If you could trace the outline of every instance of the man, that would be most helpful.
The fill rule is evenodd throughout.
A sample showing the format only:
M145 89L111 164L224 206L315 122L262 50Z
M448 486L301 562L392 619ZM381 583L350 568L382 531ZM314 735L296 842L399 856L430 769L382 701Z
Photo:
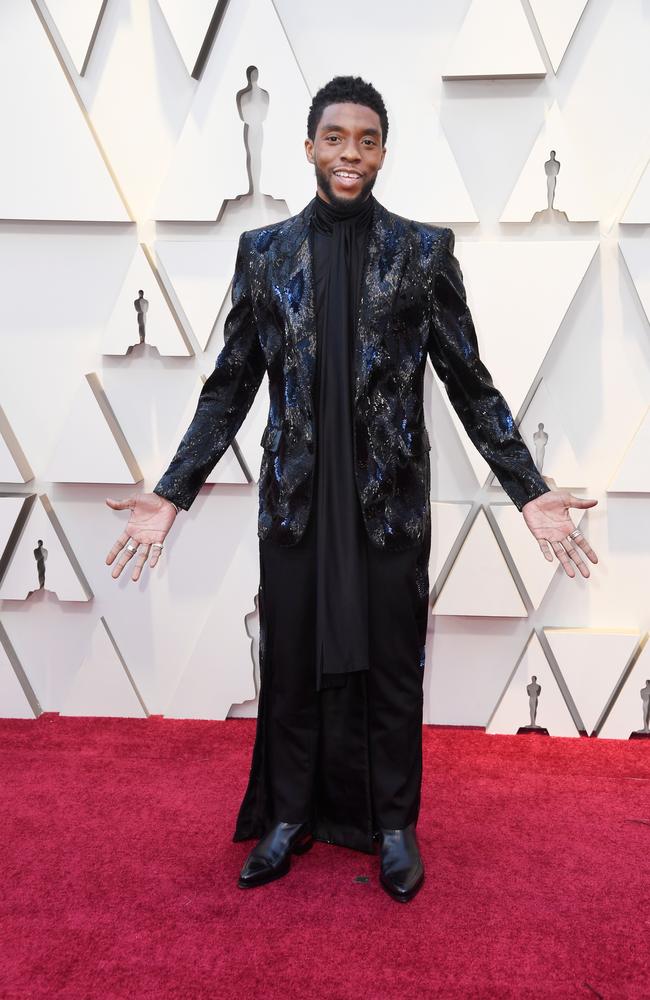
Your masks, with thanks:
M132 510L131 521L106 558L109 565L124 547L112 576L117 576L140 544L133 575L136 580L150 553L153 567L179 508L188 509L217 461L231 444L267 371L270 402L259 481L260 615L260 691L257 730L248 785L237 819L234 840L258 838L239 875L242 889L262 885L289 872L291 856L308 850L314 838L372 853L379 840L381 885L398 901L410 901L423 884L424 870L415 833L421 788L422 686L429 596L430 504L429 442L423 416L423 380L428 355L468 433L524 517L547 559L557 556L570 576L590 574L578 548L594 563L597 557L568 515L568 509L597 503L550 490L538 471L505 402L480 359L451 229L410 221L387 211L371 193L385 157L388 120L381 95L359 77L336 77L316 94L309 112L305 150L316 175L316 196L296 217L241 234L223 348L201 392L195 416L154 492L108 505Z

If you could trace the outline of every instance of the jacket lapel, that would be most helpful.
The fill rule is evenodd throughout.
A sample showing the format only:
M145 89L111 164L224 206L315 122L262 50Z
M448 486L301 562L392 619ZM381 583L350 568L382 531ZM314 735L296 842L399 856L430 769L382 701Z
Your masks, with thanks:
M381 346L407 260L408 242L403 221L377 202L369 235L357 322L357 332L354 355L354 403L362 395L374 367L382 362ZM315 197L291 222L282 235L271 281L273 295L281 301L287 332L287 361L295 370L295 376L305 403L313 408L313 395L316 366L317 336L312 253L308 236L315 203Z

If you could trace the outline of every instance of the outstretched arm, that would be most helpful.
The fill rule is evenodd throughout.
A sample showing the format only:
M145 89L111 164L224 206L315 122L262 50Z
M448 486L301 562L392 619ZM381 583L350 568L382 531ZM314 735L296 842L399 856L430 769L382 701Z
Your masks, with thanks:
M490 373L480 358L476 333L466 297L461 268L454 254L455 236L451 228L445 228L435 261L432 282L431 318L428 351L435 370L445 386L449 398L472 442L487 462L505 491L520 511L525 503L551 489L536 468L532 457L516 426L510 409L502 394L494 385Z
M435 263L432 281L431 320L428 351L435 369L445 386L447 393L471 440L490 466L505 491L523 515L545 558L552 562L554 552L568 576L575 576L573 562L584 578L589 576L589 570L581 555L579 549L595 564L598 560L596 554L569 516L569 507L585 508L595 506L596 500L578 498L566 491L551 490L535 466L533 459L515 424L508 404L495 386L488 370L480 359L475 329L467 303L461 268L454 254L455 236L451 229L445 227Z
M229 447L251 406L266 369L264 353L261 346L253 314L249 276L246 264L246 232L240 236L232 289L232 307L226 319L224 331L224 345L216 361L214 369L202 387L195 414L168 467L154 488L153 492L188 510L211 471Z

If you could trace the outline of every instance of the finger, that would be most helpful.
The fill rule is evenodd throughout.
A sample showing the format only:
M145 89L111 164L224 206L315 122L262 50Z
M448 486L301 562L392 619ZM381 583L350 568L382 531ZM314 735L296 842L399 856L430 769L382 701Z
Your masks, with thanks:
M125 547L112 573L112 578L117 578L120 574L125 566L135 553L135 551L130 551Z
M567 539L562 541L562 544L569 556L578 568L583 577L589 577L590 574L588 568L582 559L579 553L572 543L573 540Z
M546 539L538 539L539 545L544 556L548 561L553 561L553 554Z
M574 540L577 545L584 551L587 556L593 563L597 563L598 559L597 555L585 537L581 535Z
M581 498L575 496L570 493L566 495L569 502L567 506L578 508L589 508L597 505L599 501L597 499Z
M135 500L134 496L123 500L115 500L112 498L106 498L105 502L110 507L117 510L129 508L132 509L135 505Z
M151 553L151 558L149 564L150 568L154 568L157 563L161 553L162 552L162 548L158 546L152 546Z
M554 551L568 576L575 577L575 572L573 568L566 552L559 542L552 541L551 544Z
M106 564L110 565L113 561L116 555L122 550L129 540L129 533L125 530L119 537L115 544L111 548L106 558Z
M139 579L143 567L147 560L151 546L146 544L138 549L137 556L134 566L132 577L133 582Z

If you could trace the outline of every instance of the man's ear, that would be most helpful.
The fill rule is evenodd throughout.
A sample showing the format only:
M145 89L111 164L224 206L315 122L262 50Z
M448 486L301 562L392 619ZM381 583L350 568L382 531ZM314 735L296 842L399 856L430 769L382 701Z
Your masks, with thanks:
M307 138L304 143L306 155L308 161L313 164L314 163L313 156L313 148L314 144L311 139Z

